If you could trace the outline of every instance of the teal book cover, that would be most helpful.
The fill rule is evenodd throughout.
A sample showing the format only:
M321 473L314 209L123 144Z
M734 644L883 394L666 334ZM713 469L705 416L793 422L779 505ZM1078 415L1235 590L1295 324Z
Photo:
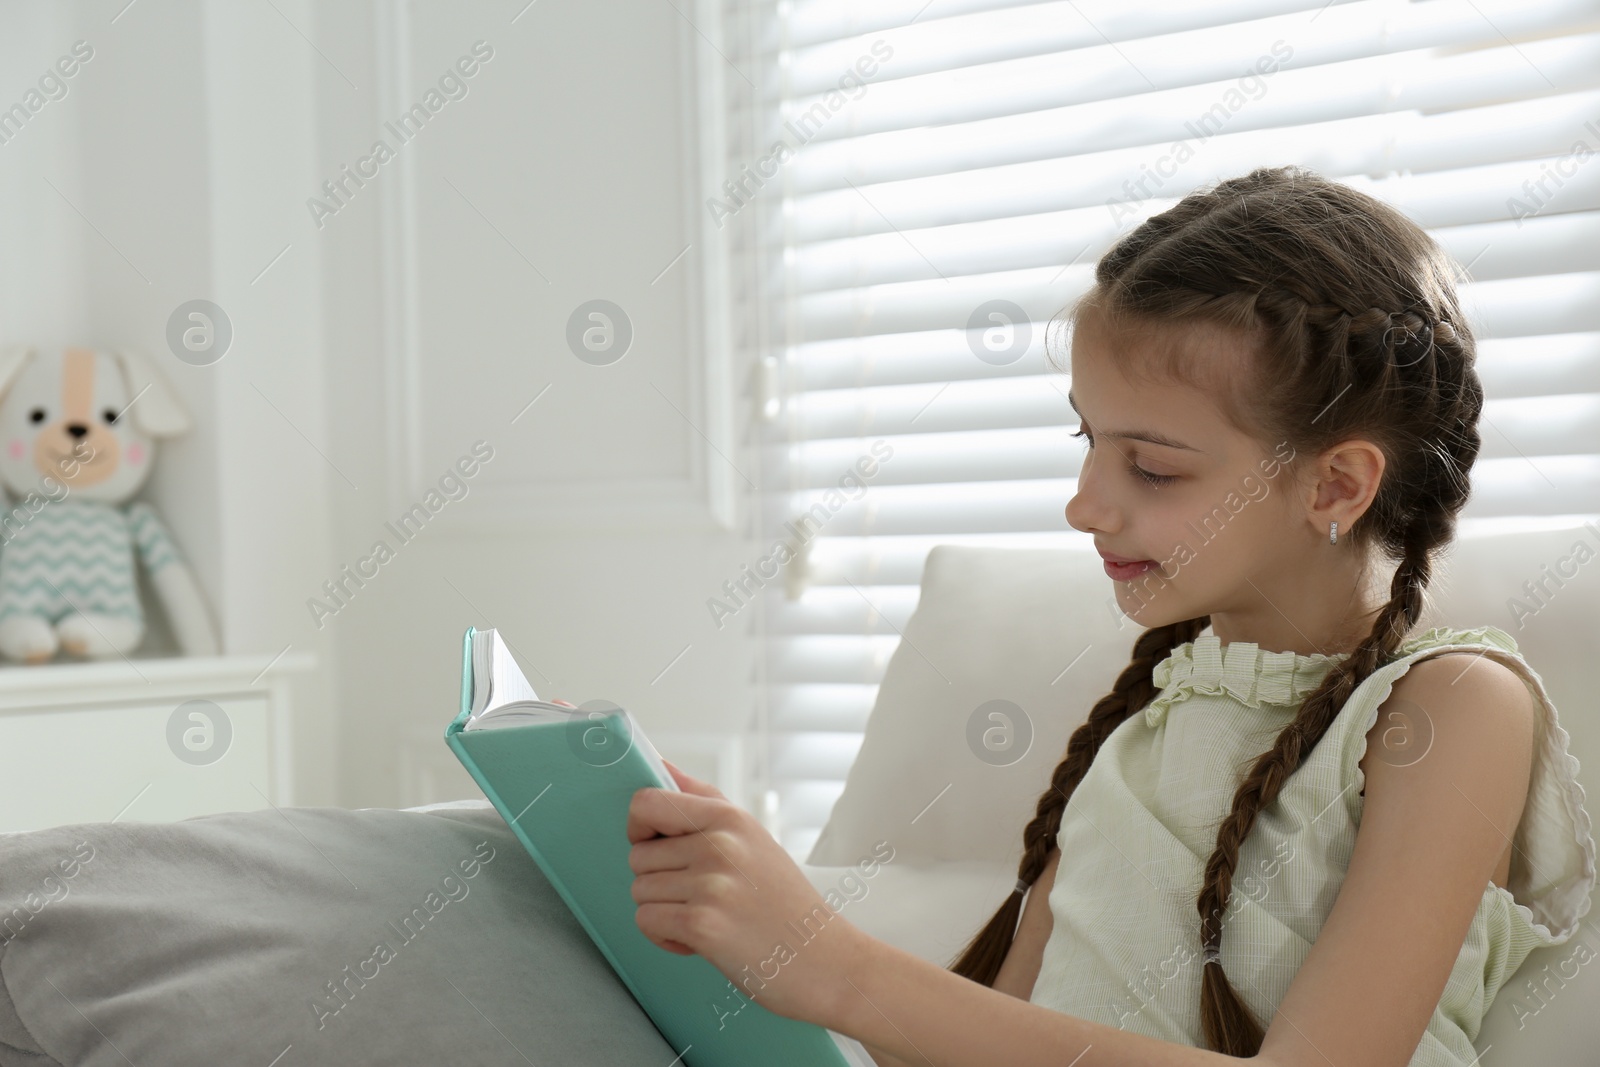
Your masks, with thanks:
M851 1062L828 1029L775 1014L752 999L701 956L679 956L652 943L636 926L626 825L628 807L635 790L649 786L677 789L664 764L627 712L610 704L611 713L558 706L538 699L494 631L469 627L464 638L461 711L445 730L445 740L561 896L638 1003L688 1067L850 1067Z

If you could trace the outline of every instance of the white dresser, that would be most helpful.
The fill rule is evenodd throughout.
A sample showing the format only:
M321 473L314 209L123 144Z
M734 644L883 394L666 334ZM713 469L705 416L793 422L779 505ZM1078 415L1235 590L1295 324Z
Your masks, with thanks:
M265 656L178 657L4 666L0 676L0 831L22 831L70 823L117 820L166 821L227 810L249 810L292 803L289 758L289 677L313 664L311 654L286 653L274 661Z

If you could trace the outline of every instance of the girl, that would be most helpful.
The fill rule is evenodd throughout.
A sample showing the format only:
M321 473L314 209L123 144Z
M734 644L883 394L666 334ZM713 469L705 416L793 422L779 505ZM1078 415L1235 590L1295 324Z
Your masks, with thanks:
M1191 195L1122 238L1098 264L1092 289L1072 308L1071 394L1088 450L1066 519L1096 541L1124 612L1146 627L1114 687L1073 734L1024 834L1017 889L947 970L830 920L759 991L766 1008L859 1038L879 1065L1200 1065L1246 1056L1277 1067L1468 1065L1478 1060L1471 1041L1493 996L1533 948L1566 942L1587 910L1596 870L1589 818L1554 708L1508 634L1491 626L1413 635L1436 555L1448 545L1468 494L1483 396L1450 260L1418 226L1378 200L1298 168L1263 169ZM641 789L629 808L637 924L668 950L702 954L733 981L754 960L766 960L798 917L830 914L809 881L757 821L706 783L678 774L686 795ZM1238 485L1268 486L1239 506Z

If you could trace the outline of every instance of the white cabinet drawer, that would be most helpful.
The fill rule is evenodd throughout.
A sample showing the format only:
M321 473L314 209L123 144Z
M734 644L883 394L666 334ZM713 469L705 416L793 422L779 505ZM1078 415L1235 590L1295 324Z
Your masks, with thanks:
M245 657L196 657L0 668L0 832L24 831L65 824L117 820L160 822L225 811L291 804L286 671L304 670L311 664L308 656L282 655L271 662Z
M164 821L224 810L250 810L267 806L270 792L268 701L265 695L154 701L88 708L0 711L0 750L6 765L0 780L0 831L28 830L67 823L113 820Z

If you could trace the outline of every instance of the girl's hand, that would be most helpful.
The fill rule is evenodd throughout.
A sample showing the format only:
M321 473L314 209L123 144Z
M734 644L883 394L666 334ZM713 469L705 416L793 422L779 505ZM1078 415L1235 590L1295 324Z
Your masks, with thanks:
M649 787L634 792L627 822L637 926L652 942L679 955L698 954L710 961L746 997L781 1015L825 1024L848 986L845 976L865 936L831 909L788 854L753 815L728 800L718 789L667 764L683 793Z

